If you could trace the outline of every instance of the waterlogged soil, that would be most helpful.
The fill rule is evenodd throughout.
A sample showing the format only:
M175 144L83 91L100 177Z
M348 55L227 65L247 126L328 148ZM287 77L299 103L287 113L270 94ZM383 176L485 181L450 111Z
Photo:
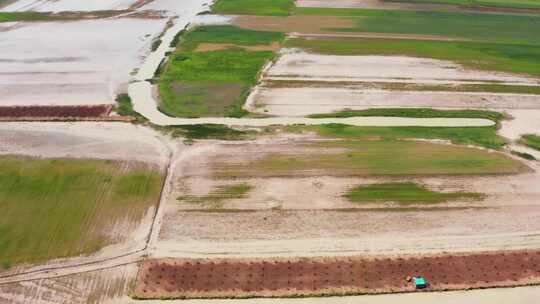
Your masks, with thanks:
M267 297L331 295L369 293L410 292L415 290L412 284L405 278L419 275L425 277L429 285L427 290L444 290L525 285L540 282L540 251L501 252L447 255L393 257L389 256L365 257L356 256L348 257L321 258L241 259L213 259L207 260L174 259L148 260L144 262L138 277L135 296L141 298L175 298L240 297L250 296Z

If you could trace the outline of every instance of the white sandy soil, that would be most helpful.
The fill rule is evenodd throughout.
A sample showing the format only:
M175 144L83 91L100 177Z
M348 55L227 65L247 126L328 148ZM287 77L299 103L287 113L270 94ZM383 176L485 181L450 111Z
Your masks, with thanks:
M500 73L470 70L452 62L432 59L401 56L381 56L377 55L359 56L344 56L312 54L301 52L292 52L285 50L277 62L267 73L267 79L298 80L343 81L373 81L419 83L490 83L494 81L506 84L517 84L530 85L539 84L538 79Z
M263 83L253 91L245 108L252 112L280 116L303 116L322 113L329 113L347 109L360 110L370 108L422 107L446 108L507 109L540 109L540 95L461 92L400 91L392 90L382 90L359 88L352 86L341 86L336 84L334 88L330 82L327 87L308 87L278 88L266 87Z

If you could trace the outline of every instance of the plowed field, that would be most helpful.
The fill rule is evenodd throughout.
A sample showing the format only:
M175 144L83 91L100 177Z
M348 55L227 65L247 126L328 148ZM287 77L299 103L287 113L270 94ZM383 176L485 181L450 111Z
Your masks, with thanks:
M428 290L441 290L523 285L536 283L540 283L540 251L508 251L506 252L480 253L461 255L446 255L390 257L356 257L277 259L224 259L202 260L172 259L148 260L143 264L139 273L135 296L139 298L182 298L243 297L256 296L261 297L331 295L414 291L414 287L405 279L409 276L421 275L425 277L429 283Z
M94 105L90 106L22 106L0 107L0 117L51 117L74 118L79 118L102 117L106 116L111 112L112 106L110 105Z

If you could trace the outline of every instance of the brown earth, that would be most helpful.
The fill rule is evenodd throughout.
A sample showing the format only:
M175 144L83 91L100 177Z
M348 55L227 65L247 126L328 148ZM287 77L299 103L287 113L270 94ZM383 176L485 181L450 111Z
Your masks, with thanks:
M443 290L526 285L540 282L540 251L505 251L507 252L420 256L398 256L312 258L246 259L168 259L148 260L144 262L139 272L135 295L139 298L182 298L245 297L250 296L267 297L331 295L397 292L409 292L415 289L406 277L420 275L426 278L429 285L428 290Z
M28 118L33 117L46 117L50 118L54 117L75 118L105 117L109 115L112 109L112 105L108 105L104 104L104 105L73 106L8 106L0 107L0 117L24 117Z

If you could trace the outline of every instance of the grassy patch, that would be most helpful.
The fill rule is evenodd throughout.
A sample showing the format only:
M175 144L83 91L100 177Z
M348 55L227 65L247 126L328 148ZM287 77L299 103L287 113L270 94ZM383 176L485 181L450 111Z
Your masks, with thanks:
M395 202L401 205L422 204L436 204L454 200L465 199L475 200L483 198L482 194L477 193L459 192L442 192L432 191L421 185L413 183L381 183L361 186L349 190L344 196L349 200L353 202L362 203Z
M216 14L245 15L263 15L286 16L291 14L295 7L294 0L217 0L212 7L212 12Z
M116 105L114 109L114 110L117 114L121 116L125 116L134 117L136 123L143 123L147 122L147 119L143 116L134 110L133 105L131 99L128 94L119 94L116 99L117 104Z
M492 120L497 123L504 118L504 114L495 111L473 110L442 110L427 108L372 108L374 109L358 110L345 110L333 113L315 114L309 116L312 118L330 118L334 117L341 118L364 116L404 117L427 118L479 118Z
M343 32L364 32L387 33L421 35L428 35L487 42L540 45L540 38L537 34L540 30L540 16L499 14L484 14L449 12L423 12L353 9L304 8L297 8L297 14L336 16L347 16L357 19L357 25L351 28L336 28L327 30Z
M0 12L0 22L6 22L29 21L48 21L56 19L52 17L47 13L36 12Z
M286 126L284 129L290 132L302 132L307 131L316 132L322 136L336 138L359 139L381 138L389 140L402 139L435 139L448 140L455 144L468 145L474 145L492 149L500 149L506 144L506 140L496 133L497 129L495 126L485 127L385 127L364 127L339 124L328 124L324 125L305 126L303 125L291 126Z
M536 150L540 151L540 136L531 134L526 135L522 136L521 141L521 143L527 146Z
M540 1L534 0L469 0L389 0L392 2L414 3L418 3L422 4L426 3L433 4L445 4L462 6L469 7L493 7L512 8L531 9L535 9L540 8Z
M157 172L141 166L111 161L92 160L37 159L10 157L0 157L0 164L0 249L0 260L3 265L42 262L49 259L72 256L94 252L110 242L110 233L114 226L127 220L138 222L146 212L149 207L157 202L161 186L161 175Z
M245 183L241 183L239 184L230 185L222 186L218 186L207 195L199 196L188 195L179 197L177 199L178 201L193 204L203 204L212 206L214 208L222 208L224 201L234 199L240 199L245 197L246 195L252 188L251 186Z
M524 159L532 161L536 160L536 158L532 155L528 153L521 152L512 150L511 152L512 154L520 157Z
M245 139L252 133L247 131L236 130L224 125L212 124L200 124L198 125L181 125L161 127L154 127L159 130L174 137L184 137L188 139L208 139L231 140L240 140Z
M199 43L224 43L236 45L268 44L272 42L283 38L283 34L274 32L261 32L242 29L231 26L206 26L187 32L178 49L170 58L159 78L158 85L161 99L160 110L166 114L178 117L214 117L218 116L241 117L248 113L242 107L252 87L256 82L258 74L263 65L275 55L270 51L249 51L239 48L201 52L192 51Z
M261 31L250 30L228 25L222 25L220 26L204 26L198 27L186 33L183 38L180 46L183 50L192 51L201 43L216 43L242 45L246 46L261 45L269 45L273 42L283 40L284 34L279 32Z
M540 77L540 46L534 45L521 45L488 43L433 41L387 39L345 39L307 39L295 38L286 41L286 46L302 48L317 53L339 55L402 55L454 61L467 67L477 69L527 74Z
M242 163L221 161L214 166L214 172L217 178L276 177L325 175L340 176L397 175L441 175L484 174L509 174L522 172L526 170L526 166L515 160L499 153L494 153L472 148L424 142L393 140L380 140L373 138L369 140L348 140L308 142L295 146L291 145L286 153L271 153L263 155L259 158Z

